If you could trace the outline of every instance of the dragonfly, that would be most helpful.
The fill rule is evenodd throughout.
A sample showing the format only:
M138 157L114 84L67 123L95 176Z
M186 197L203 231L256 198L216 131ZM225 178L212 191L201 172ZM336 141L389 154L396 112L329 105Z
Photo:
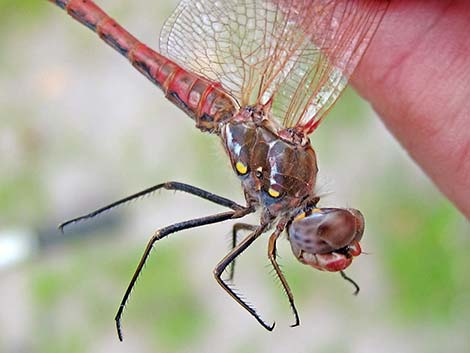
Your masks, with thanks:
M302 263L323 271L337 272L356 287L356 295L360 287L343 272L362 251L360 244L364 231L365 221L361 212L353 208L319 207L320 197L316 190L318 168L316 155L309 138L340 96L379 26L388 6L388 0L182 0L166 21L161 31L159 52L153 50L128 32L91 0L50 0L76 20L98 34L101 39L125 57L138 71L163 90L166 97L192 119L199 130L218 136L243 189L245 205L194 186L174 181L161 183L61 224L60 230L73 223L87 219L160 189L180 191L227 208L224 212L176 223L157 230L149 241L124 295L115 318L118 337L122 341L121 318L131 292L155 244L169 235L184 230L244 217L255 212L259 213L259 224L235 223L232 229L231 251L214 267L214 277L220 286L267 330L272 331L276 323L269 324L259 314L233 287L235 259L264 233L270 233L268 241L268 258L284 290L294 317L293 326L298 326L300 321L293 294L277 260L277 240L285 233L294 255ZM241 231L248 235L238 242L238 236ZM229 278L221 277L227 269Z

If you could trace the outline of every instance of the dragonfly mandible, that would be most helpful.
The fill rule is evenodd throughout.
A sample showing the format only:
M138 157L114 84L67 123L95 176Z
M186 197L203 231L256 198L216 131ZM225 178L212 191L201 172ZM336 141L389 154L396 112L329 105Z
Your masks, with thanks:
M141 73L163 90L166 97L192 118L199 130L219 136L234 172L240 179L246 201L243 205L188 184L169 182L159 184L60 225L61 229L72 223L90 218L124 203L160 189L181 191L225 207L228 211L177 223L157 230L150 240L125 293L115 318L119 339L122 340L121 317L130 294L155 243L170 234L183 230L240 218L259 210L261 219L258 225L235 223L232 233L232 249L215 267L214 276L223 289L267 330L274 329L274 323L268 324L228 283L233 279L235 259L265 232L271 232L268 242L268 257L287 295L294 317L293 327L300 323L292 292L277 262L276 243L281 234L286 233L294 255L299 261L320 270L338 272L355 286L357 294L359 288L343 271L361 251L360 243L364 230L364 218L360 211L350 208L322 208L318 206L320 199L315 190L318 169L316 157L309 138L341 94L354 70L366 50L386 11L389 0L183 0L166 22L160 35L160 52L154 51L134 37L90 0L50 0L78 21L99 35L102 40L122 54ZM250 233L237 243L237 233L242 230ZM228 279L222 279L222 272L230 268Z

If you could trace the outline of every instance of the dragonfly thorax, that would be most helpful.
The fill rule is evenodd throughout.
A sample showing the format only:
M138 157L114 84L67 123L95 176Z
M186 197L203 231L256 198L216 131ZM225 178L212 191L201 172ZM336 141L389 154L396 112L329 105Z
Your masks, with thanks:
M248 203L262 206L267 216L274 217L290 213L307 201L314 198L314 188L318 169L315 154L308 139L296 133L294 129L285 129L281 128L263 112L262 108L245 107L222 127L222 139L234 170L241 180Z

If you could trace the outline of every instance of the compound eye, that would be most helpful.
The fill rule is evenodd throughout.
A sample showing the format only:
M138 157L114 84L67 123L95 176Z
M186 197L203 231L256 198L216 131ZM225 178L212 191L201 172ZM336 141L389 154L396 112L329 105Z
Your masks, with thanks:
M235 168L238 174L241 175L246 175L248 172L248 167L247 165L240 161L238 161L235 166Z
M298 248L312 254L327 254L360 242L364 229L364 220L362 215L359 211L351 209L327 208L314 208L305 211L297 215L293 220L288 230L291 239L291 243L295 243Z

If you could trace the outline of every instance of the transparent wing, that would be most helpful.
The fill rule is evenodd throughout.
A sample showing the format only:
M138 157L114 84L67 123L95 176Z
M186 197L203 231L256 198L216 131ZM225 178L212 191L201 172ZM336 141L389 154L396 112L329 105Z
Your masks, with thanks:
M308 46L313 44L318 50L316 54L312 55L311 51L301 51L300 58L294 64L294 68L280 85L278 91L274 93L273 98L275 106L273 110L281 112L285 126L298 126L303 128L306 133L312 133L325 115L336 101L346 86L349 79L371 40L388 6L389 1L381 0L320 0L316 1L302 0L275 0L285 15L285 20L295 22L296 26L293 30L302 32L303 37L308 39Z
M160 49L162 53L187 69L220 84L237 99L241 106L261 104L272 108L272 114L286 127L299 126L308 134L313 131L345 87L349 78L360 59L375 31L386 8L388 1L384 0L200 0L183 0L164 25L160 39Z

